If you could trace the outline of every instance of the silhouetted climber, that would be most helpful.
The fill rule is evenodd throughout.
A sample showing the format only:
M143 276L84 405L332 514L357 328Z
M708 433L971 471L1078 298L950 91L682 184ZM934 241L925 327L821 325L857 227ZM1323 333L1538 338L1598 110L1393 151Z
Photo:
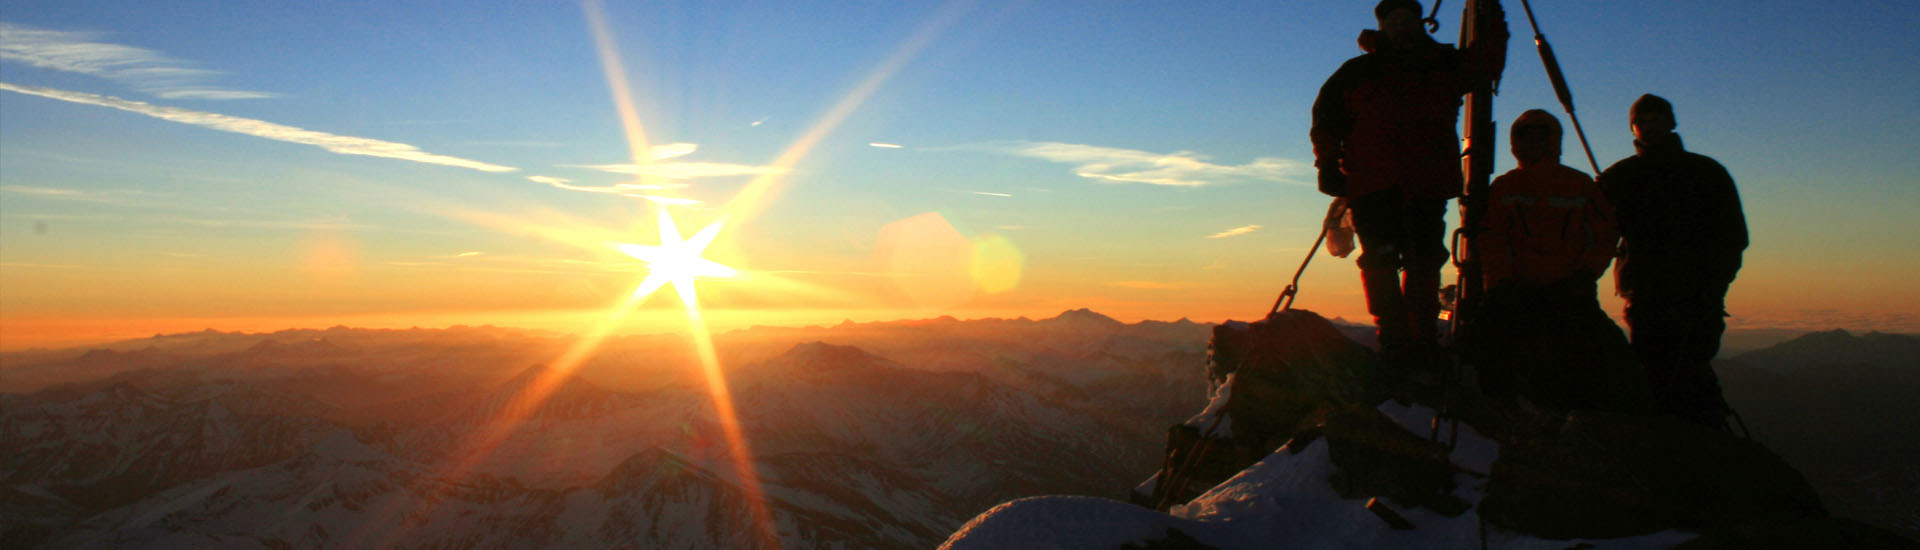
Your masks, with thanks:
M1614 256L1618 239L1614 211L1590 176L1560 163L1563 130L1556 116L1536 108L1520 115L1511 126L1511 150L1520 166L1493 180L1479 243L1488 304L1474 340L1474 354L1483 391L1497 397L1523 396L1536 405L1561 412L1574 409L1629 410L1644 408L1649 396L1626 338L1598 306L1596 282Z
M1435 42L1421 30L1421 4L1412 0L1383 0L1374 9L1380 32L1362 34L1361 45L1369 52L1345 62L1324 84L1313 107L1312 139L1322 193L1348 198L1362 250L1358 263L1370 311L1378 328L1379 343L1389 363L1416 370L1431 365L1438 349L1436 319L1439 309L1440 268L1448 261L1444 217L1447 201L1462 194L1460 143L1456 129L1463 96L1477 84L1496 79L1504 67L1506 33L1463 50Z
M1670 102L1648 93L1631 105L1630 118L1637 154L1611 165L1597 181L1618 212L1623 241L1615 271L1617 291L1626 301L1625 317L1630 328L1632 344L1663 410L1714 427L1725 427L1726 405L1709 361L1717 354L1725 327L1725 295L1741 266L1743 250L1749 245L1748 233L1735 183L1725 169L1711 158L1684 150Z

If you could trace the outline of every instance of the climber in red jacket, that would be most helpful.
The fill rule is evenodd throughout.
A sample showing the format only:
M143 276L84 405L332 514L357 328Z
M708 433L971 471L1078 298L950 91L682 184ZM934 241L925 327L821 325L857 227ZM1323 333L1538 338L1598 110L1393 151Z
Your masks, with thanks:
M1413 0L1384 0L1375 7L1379 33L1362 33L1362 47L1368 52L1345 63L1324 83L1313 107L1312 140L1322 193L1348 199L1363 252L1358 260L1369 309L1376 323L1380 346L1390 364L1416 369L1431 364L1437 355L1440 269L1448 261L1444 218L1447 201L1462 194L1460 142L1456 129L1463 96L1476 84L1496 79L1503 68L1507 36L1502 32L1463 51L1434 41L1421 30L1421 5Z

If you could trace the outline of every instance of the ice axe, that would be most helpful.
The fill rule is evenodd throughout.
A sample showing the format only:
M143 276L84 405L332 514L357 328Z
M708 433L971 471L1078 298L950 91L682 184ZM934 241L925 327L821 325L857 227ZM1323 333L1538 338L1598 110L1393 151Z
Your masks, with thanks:
M1534 34L1535 43L1557 97L1568 115L1579 138L1594 174L1597 178L1599 170L1587 139L1577 116L1571 92L1551 46L1541 32L1533 13L1528 0L1521 0Z

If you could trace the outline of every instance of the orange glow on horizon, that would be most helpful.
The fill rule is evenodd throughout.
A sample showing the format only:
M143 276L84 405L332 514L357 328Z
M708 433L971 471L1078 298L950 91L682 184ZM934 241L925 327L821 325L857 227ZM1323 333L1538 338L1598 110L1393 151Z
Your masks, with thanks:
M651 246L611 243L618 249L648 263L648 275L609 312L607 317L511 399L504 413L467 439L447 474L458 479L472 470L559 387L600 345L642 301L665 284L673 284L686 313L687 326L701 362L705 380L753 518L756 539L773 548L780 545L744 432L741 427L692 281L698 276L733 275L736 271L700 256L725 227L728 219L744 219L765 200L784 175L908 61L962 12L949 4L934 21L916 33L774 161L772 168L756 177L721 209L721 214L693 237L683 241L665 207L679 202L671 198L647 197L657 204L661 245ZM599 1L585 0L583 6L635 165L644 165L652 160L626 77ZM463 212L461 216L490 226L522 228L549 239L580 246L582 233L563 229L544 228L483 213ZM434 506L431 499L414 514L429 514ZM642 171L644 185L659 179Z

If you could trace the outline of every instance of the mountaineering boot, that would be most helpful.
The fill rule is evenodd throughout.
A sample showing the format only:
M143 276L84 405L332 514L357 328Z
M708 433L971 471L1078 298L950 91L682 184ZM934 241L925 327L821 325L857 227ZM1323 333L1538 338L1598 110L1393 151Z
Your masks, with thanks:
M1397 364L1406 353L1409 329L1405 300L1401 293L1399 271L1391 267L1363 267L1361 271L1363 286L1366 295L1369 313L1373 316L1377 329L1377 337L1379 348L1386 363L1397 368Z
M1426 375L1435 375L1444 358L1438 341L1437 322L1441 305L1439 299L1439 272L1437 267L1430 270L1415 266L1407 271L1404 276L1403 289L1409 333L1406 342L1408 359L1404 365L1409 371Z

